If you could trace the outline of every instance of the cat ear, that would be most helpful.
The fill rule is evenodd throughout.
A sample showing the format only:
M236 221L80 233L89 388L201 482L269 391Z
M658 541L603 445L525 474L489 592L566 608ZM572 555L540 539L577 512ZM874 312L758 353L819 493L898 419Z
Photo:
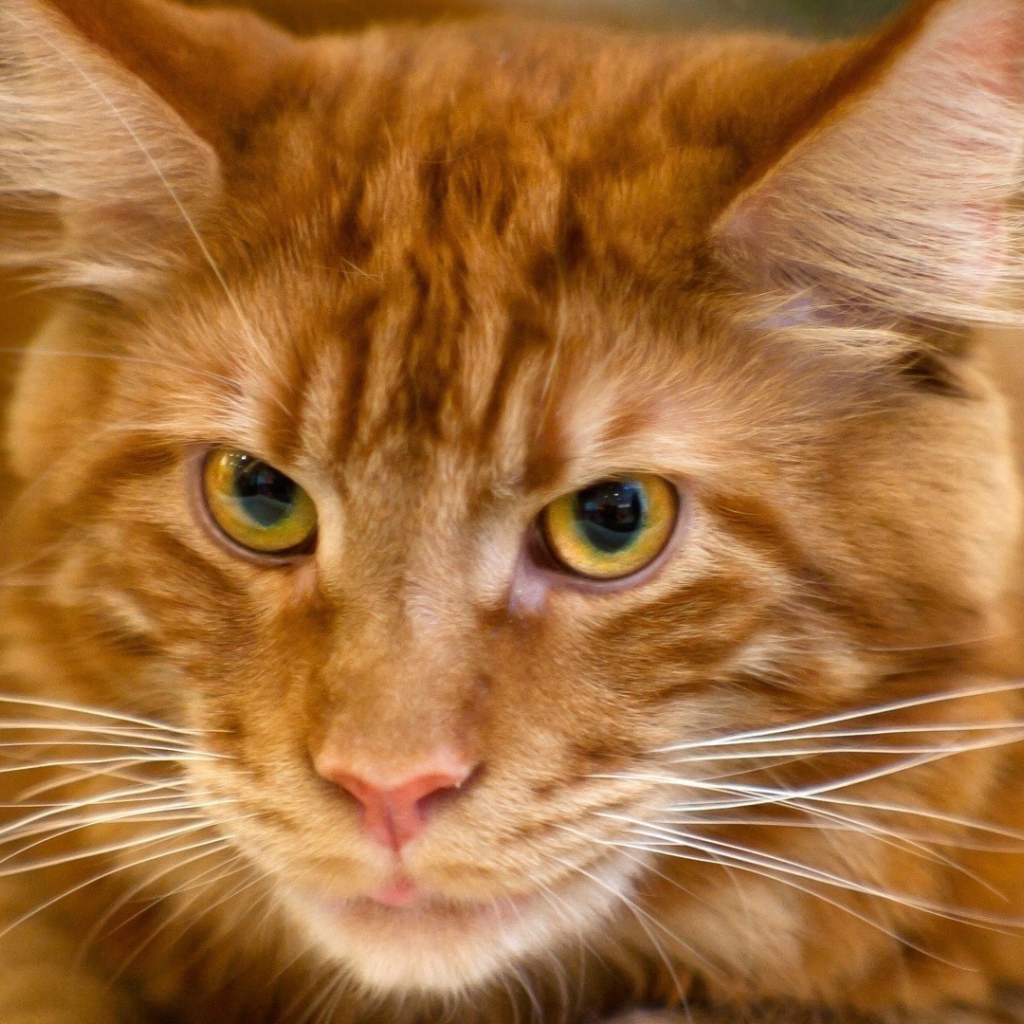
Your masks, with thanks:
M153 287L159 276L183 254L201 246L199 227L220 193L220 162L213 133L205 130L231 97L232 68L246 62L216 54L208 36L230 37L236 23L148 0L0 0L0 266L33 269L53 285L93 290L120 297ZM252 60L251 75L266 61Z
M730 205L714 229L718 253L754 288L804 294L809 305L947 323L1023 322L1024 276L1020 204L1024 171L1024 0L944 0L916 5L907 16L857 54L846 75L845 95Z

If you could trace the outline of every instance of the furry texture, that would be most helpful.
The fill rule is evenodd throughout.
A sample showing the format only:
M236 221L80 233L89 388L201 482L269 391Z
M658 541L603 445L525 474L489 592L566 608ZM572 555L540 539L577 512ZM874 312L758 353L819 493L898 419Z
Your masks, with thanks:
M783 39L684 37L482 20L299 41L244 14L190 12L158 0L0 0L0 186L6 215L2 259L62 290L57 310L26 350L15 380L5 440L16 487L4 524L2 905L0 1003L5 1024L276 1022L589 1020L657 1002L788 1017L940 1011L958 1001L995 1014L1008 984L1024 982L1021 653L1016 596L1021 497L1012 430L1017 394L1004 394L996 344L970 332L984 325L1018 325L1024 4L1016 0L923 2L875 38L819 47ZM554 499L619 473L656 473L679 488L681 520L664 558L627 584L594 587L557 571L538 553L537 516ZM317 551L277 566L240 556L211 529L197 492L203 452L218 444L251 451L297 480L317 502ZM368 837L354 801L324 777L325 758L391 787L443 754L474 770L399 855ZM406 907L379 893L418 892Z
M0 132L6 140L0 187L8 211L33 217L31 234L8 226L1 260L10 266L59 268L53 282L62 286L92 288L114 294L137 287L148 275L159 276L175 251L166 242L185 233L188 219L199 216L217 188L216 156L143 84L101 57L79 37L62 32L57 13L15 2L5 4L0 30L0 52L4 54L3 92L0 96ZM35 225L44 212L60 218L62 230Z

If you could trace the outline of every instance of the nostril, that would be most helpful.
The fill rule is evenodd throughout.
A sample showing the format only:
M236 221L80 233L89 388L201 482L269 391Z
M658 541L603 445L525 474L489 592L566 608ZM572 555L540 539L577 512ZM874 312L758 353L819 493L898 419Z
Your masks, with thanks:
M410 780L403 784L386 791L389 800L400 806L425 809L444 794L454 794L458 792L472 773L472 769L458 772L437 772L423 775Z
M482 770L482 764L477 764L465 776L454 782L448 781L424 793L416 802L417 813L426 821L430 816L445 806L461 797L464 792L475 783Z
M340 772L327 777L330 782L351 796L364 812L374 804L381 802L383 791L353 775Z

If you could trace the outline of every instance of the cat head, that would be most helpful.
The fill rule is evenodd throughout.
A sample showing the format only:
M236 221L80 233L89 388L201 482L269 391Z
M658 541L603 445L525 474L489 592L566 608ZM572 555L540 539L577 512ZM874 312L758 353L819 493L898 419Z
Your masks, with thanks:
M937 870L864 828L839 849L818 831L767 827L782 812L818 826L821 819L784 795L878 770L865 798L968 815L990 775L990 753L893 770L879 745L826 743L827 723L887 704L889 729L998 718L1004 696L981 685L1017 536L1018 494L1002 401L968 332L978 324L1021 323L1011 298L1022 277L1016 207L1024 122L1024 3L993 0L927 2L872 40L819 47L772 38L679 38L482 22L299 42L243 14L205 14L144 0L5 0L0 17L0 187L7 221L0 258L39 271L67 300L24 358L8 430L8 455L23 485L10 521L10 563L29 559L40 585L4 594L10 666L50 698L168 721L207 755L183 766L190 790L272 895L276 913L323 955L378 991L463 991L588 942L609 956L663 947L670 962L761 991L802 982L789 969L816 950L814 919L842 949L823 984L851 984L890 937L787 883L776 856L834 878L855 878L864 862L907 897L899 909L879 898L890 927L918 919Z

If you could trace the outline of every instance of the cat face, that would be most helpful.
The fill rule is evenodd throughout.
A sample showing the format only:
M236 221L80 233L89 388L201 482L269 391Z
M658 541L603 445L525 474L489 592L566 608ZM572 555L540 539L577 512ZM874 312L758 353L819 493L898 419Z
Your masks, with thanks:
M21 0L13 13L88 62L113 107L139 110L121 161L90 137L68 175L103 185L61 198L75 257L43 255L92 297L58 318L25 360L8 446L23 482L11 551L30 554L45 584L4 598L24 673L66 700L156 717L188 731L205 755L182 768L189 789L270 895L276 920L376 990L459 992L554 951L666 948L679 969L724 970L755 988L818 948L806 920L842 912L783 886L773 857L844 875L869 858L885 889L897 875L923 901L935 881L911 856L863 829L841 849L806 830L770 829L780 801L757 794L836 785L875 769L874 798L962 812L994 769L981 753L970 783L946 760L917 767L911 788L876 743L809 757L829 730L801 725L893 701L889 729L999 717L999 689L955 702L928 699L986 671L977 640L997 629L1005 564L1016 540L1017 496L1001 402L975 355L931 324L972 303L998 252L958 247L967 269L937 265L932 288L967 280L923 318L925 260L852 212L831 262L812 258L822 239L805 181L850 189L832 156L892 109L865 69L899 54L896 77L938 75L963 17L1002 40L1020 5L949 2L874 45L811 51L791 43L632 40L580 30L451 27L301 44L229 19L153 13L191 28L188 68L234 54L216 102L145 35L119 43L116 13L61 4L76 26ZM866 287L849 271L875 236L911 269ZM886 937L854 923L839 980L871 962ZM984 51L974 89L1024 119ZM853 110L792 141L831 88ZM994 151L977 157L989 178L1015 173L993 136ZM258 47L268 82L255 91L245 48ZM743 745L789 725L799 742ZM995 215L962 211L965 233ZM751 97L771 93L771 122ZM818 821L792 801L784 814Z

